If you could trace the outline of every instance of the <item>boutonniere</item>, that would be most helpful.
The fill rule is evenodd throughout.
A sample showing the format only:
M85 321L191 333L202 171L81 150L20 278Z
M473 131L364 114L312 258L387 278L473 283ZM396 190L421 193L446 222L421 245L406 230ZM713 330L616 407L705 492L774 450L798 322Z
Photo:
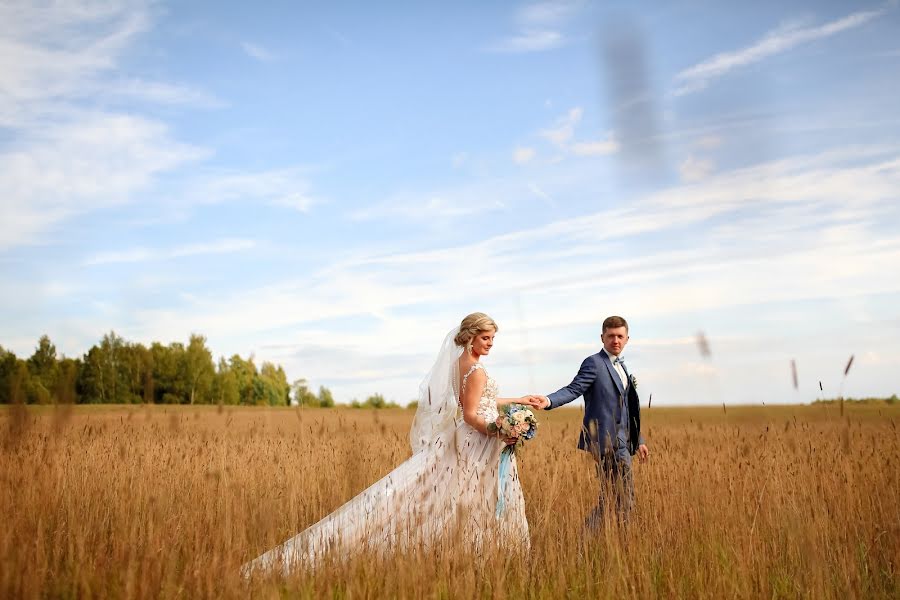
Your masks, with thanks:
M638 382L637 379L635 375L631 375L631 381L632 385L636 390L638 386Z

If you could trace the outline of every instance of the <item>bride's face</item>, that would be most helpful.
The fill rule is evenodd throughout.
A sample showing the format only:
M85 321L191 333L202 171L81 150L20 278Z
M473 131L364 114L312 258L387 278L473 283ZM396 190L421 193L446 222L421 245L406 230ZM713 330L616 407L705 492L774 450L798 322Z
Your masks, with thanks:
M496 331L494 329L479 332L472 340L472 353L477 356L487 355L492 347Z

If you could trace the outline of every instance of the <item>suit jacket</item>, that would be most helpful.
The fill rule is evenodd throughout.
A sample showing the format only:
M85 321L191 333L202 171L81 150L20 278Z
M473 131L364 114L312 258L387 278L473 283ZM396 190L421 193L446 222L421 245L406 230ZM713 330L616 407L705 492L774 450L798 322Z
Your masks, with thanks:
M628 375L629 384L626 392L623 387L621 380L605 351L601 351L584 359L577 374L570 384L549 395L550 404L548 409L552 409L572 401L580 396L584 396L585 410L582 432L579 439L578 448L590 452L596 456L613 452L617 433L617 422L620 410L619 404L624 394L627 403L629 418L629 436L628 451L633 456L639 445L644 443L640 430L640 404L632 376Z

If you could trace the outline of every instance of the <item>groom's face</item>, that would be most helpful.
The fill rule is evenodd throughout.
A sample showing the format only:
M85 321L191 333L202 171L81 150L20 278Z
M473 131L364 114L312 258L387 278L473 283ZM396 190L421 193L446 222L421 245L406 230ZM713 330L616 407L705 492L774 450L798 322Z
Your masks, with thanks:
M609 328L604 331L601 338L605 349L609 355L617 356L621 353L629 339L627 327L617 327L615 328Z

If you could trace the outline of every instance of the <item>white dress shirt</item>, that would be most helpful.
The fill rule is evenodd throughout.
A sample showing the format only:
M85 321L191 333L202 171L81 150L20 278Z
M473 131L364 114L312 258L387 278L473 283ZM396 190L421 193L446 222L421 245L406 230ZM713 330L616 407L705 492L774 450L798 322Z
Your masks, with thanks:
M611 354L604 349L603 348L602 352L606 353L612 363L614 368L619 376L622 383L623 389L627 389L628 383L627 376L624 369L617 361L617 357Z

